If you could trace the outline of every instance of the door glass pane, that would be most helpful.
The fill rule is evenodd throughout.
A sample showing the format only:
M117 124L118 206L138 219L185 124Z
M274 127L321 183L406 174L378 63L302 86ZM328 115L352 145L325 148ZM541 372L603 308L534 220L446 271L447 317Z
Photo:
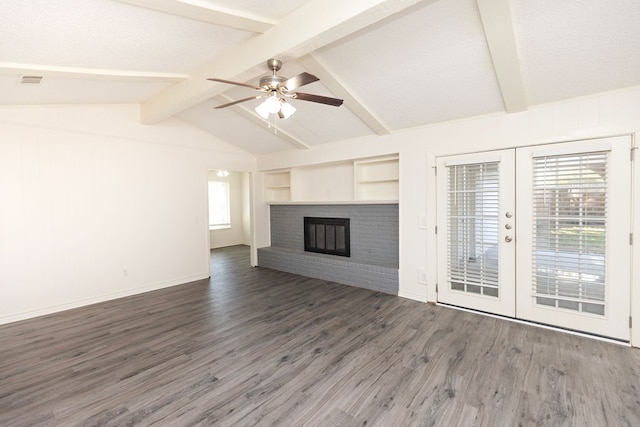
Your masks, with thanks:
M607 152L538 157L533 159L533 207L534 211L533 232L533 295L537 304L551 307L603 316L605 312L605 231L607 212Z
M448 281L452 290L492 297L499 297L498 273L499 202L499 162L468 164L448 166L448 275Z

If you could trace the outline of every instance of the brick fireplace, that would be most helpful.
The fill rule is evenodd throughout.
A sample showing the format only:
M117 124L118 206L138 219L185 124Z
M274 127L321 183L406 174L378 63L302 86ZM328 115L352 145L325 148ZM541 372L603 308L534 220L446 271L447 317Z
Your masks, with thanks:
M397 295L398 291L399 237L398 204L353 204L351 205L271 205L270 210L271 246L258 249L258 262L259 266L369 289ZM350 257L305 251L305 217L337 219L348 219L350 242Z

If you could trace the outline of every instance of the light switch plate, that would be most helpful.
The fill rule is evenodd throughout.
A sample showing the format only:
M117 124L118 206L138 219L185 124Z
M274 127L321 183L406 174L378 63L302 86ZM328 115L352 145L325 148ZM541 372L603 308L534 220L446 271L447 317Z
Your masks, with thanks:
M428 279L427 278L427 274L426 269L422 268L418 270L418 282L422 284L427 284Z

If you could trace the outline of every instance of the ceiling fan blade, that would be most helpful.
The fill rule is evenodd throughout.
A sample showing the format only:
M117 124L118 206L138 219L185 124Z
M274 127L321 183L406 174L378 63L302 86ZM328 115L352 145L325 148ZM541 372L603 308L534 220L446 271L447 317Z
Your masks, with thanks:
M260 98L263 96L259 95L258 96L254 96L234 101L224 104L214 107L215 109L219 109L234 105L240 103L251 100Z
M215 78L208 78L207 80L218 82L235 85L242 86L258 90L262 90L262 88L249 84L238 82L227 80Z
M295 90L297 88L314 82L320 79L314 75L310 74L306 72L300 74L289 79L283 84L287 89L289 91Z
M314 102L329 105L338 107L338 106L342 105L343 101L344 100L340 99L311 94L297 92L292 94L292 97L295 99Z

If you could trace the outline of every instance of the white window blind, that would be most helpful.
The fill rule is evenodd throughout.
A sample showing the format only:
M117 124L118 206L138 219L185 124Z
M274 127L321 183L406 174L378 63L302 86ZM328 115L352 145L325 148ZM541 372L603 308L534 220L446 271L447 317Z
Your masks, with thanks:
M499 162L488 162L486 163L462 164L447 166L448 174L448 264L449 282L452 290L460 291L494 297L499 297L498 252L499 224Z
M229 189L229 183L225 181L209 181L208 184L209 208L209 223L210 229L226 228L230 227L230 212Z
M598 315L605 315L605 261L607 206L607 152L587 153L537 157L533 159L533 204L534 208L533 235L533 294L536 304Z

